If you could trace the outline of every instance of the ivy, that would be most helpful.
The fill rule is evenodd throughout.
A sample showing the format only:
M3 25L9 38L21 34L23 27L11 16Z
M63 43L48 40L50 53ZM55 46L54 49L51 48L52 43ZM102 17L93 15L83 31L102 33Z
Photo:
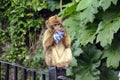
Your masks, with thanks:
M32 7L35 11L39 11L42 10L42 9L47 7L46 3L44 2L47 0L36 0L32 1L32 3L31 5L31 1L28 0L27 4L31 6L32 6Z
M3 44L7 42L6 38L7 39L8 39L10 44L11 48L10 48L4 52L9 53L4 55L3 54L3 59L8 60L10 62L18 62L24 59L25 57L29 52L28 46L31 47L30 43L33 43L36 38L36 34L37 30L38 30L42 27L40 26L43 22L42 18L38 18L37 19L36 14L32 14L35 13L37 11L38 11L44 8L44 7L41 8L40 5L37 5L37 10L34 5L36 1L37 2L40 2L36 0L33 4L28 1L27 2L23 1L24 2L20 1L12 0L13 1L8 1L9 3L9 8L4 12L5 13L1 15L5 16L2 18L7 20L5 21L8 23L6 28L7 32L4 30L1 31L2 34L4 34L4 35L0 35L2 37L0 38ZM9 37L5 35L6 33L7 35L8 33ZM4 24L1 25L3 25L2 28L4 27ZM40 0L41 6L43 3L42 4ZM39 9L40 6L41 9ZM32 34L33 36L30 35ZM28 39L26 38L29 37ZM26 41L28 40L29 42ZM32 29L33 27L33 31Z

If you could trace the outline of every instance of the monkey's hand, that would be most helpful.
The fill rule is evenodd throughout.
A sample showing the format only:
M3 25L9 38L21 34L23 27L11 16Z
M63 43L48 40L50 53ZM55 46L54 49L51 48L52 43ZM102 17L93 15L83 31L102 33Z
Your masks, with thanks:
M67 36L66 35L66 31L64 27L61 27L61 29L60 27L58 31L60 31L64 32L64 36L63 37Z
M63 31L60 31L56 32L53 36L55 43L59 43L59 41L63 38L64 34L64 32Z

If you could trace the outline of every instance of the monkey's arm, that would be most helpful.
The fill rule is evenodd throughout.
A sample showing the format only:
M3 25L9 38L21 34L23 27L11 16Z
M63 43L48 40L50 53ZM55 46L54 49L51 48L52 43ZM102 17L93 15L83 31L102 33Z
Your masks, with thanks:
M46 52L46 48L47 49L51 46L52 46L54 42L53 37L53 35L55 31L50 32L49 30L46 30L45 34L44 32L43 43L43 47Z
M64 35L63 42L66 48L70 47L71 45L71 39L69 35L65 29L64 30Z

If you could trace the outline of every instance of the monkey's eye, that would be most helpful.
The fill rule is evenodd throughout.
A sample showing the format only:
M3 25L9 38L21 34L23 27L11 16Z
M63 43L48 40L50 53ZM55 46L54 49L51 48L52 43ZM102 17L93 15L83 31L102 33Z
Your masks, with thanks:
M59 23L57 24L52 25L54 26L62 25Z

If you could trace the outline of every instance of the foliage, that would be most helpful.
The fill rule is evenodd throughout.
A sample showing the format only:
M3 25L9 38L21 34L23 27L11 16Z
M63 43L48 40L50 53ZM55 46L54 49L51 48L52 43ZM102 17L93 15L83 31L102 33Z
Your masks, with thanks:
M117 75L117 74L113 69L112 71L109 67L108 69L104 64L102 66L100 78L102 79L100 80L118 80Z
M118 10L120 6L118 5L120 2L117 0L107 0L109 1L103 0L74 0L66 5L65 4L65 9L58 15L61 15L63 17L68 17L65 21L64 19L63 25L66 26L66 27L72 38L72 49L74 57L73 62L75 62L70 65L74 64L76 66L71 67L70 68L68 71L68 76L74 76L75 78L75 80L104 80L105 78L99 76L103 75L101 69L104 67L100 65L107 63L106 64L104 70L108 72L105 72L106 76L108 73L108 79L112 80L116 80L117 79L117 75L115 78L116 73L115 71L111 71L111 67L113 69L117 69L119 66L120 59L119 58L119 38L120 18L120 14L119 10ZM98 62L91 63L91 60L88 58L95 59L93 58L98 58L97 60ZM97 53L92 52L93 51L98 49L102 53L96 52ZM86 47L88 49L88 50L84 50L84 48L82 48L82 46ZM96 56L90 56L93 54L100 54ZM109 76L112 72L115 75L111 75ZM88 55L84 54L87 53L92 54L90 55L86 54ZM97 47L93 49L93 46L95 46ZM89 53L89 49L92 53ZM104 62L101 60L105 59ZM73 6L75 6L74 9L73 8L72 10ZM91 47L87 47L88 45ZM85 55L87 56L82 56ZM70 74L73 73L75 74ZM112 77L114 78L109 78Z
M1 59L22 64L26 66L30 66L34 68L38 68L41 69L46 67L44 63L44 55L42 49L42 36L44 32L44 21L50 16L59 12L58 15L64 18L63 25L66 28L72 39L72 44L71 46L73 54L73 60L70 66L67 70L67 75L73 79L76 80L117 80L117 73L118 72L113 69L118 69L120 60L119 55L120 49L119 51L120 45L119 47L120 33L120 10L119 12L120 4L119 6L120 1L118 0L68 0L63 0L63 7L62 5L63 10L64 11L60 12L59 11L60 5L60 0L7 0L4 0L0 1L0 53L2 53L2 55L0 54Z
M79 68L76 69L72 70L76 72L73 73L76 73L75 78L75 80L86 80L90 79L91 80L95 80L99 79L99 76L100 72L97 68L99 65L100 67L100 61L99 60L101 56L102 53L99 49L98 51L94 45L87 45L87 46L82 48L84 52L84 53L81 54L79 58L80 58L78 61L78 65L80 66L76 66ZM79 73L78 70L78 69L79 69Z
M112 65L113 68L117 68L119 65L120 57L119 59L120 56L118 52L120 51L120 47L119 44L120 44L119 40L115 39L117 40L113 40L112 45L105 49L104 52L104 56L102 57L107 57L107 67L111 67Z
M40 18L36 18L38 17L34 15L37 15L32 13L36 12L31 10L33 9L28 7L29 5L29 1L27 2L23 1L25 2L20 1L22 2L14 0L13 1L9 2L11 1L7 1L9 5L8 4L9 8L7 8L3 15L6 19L7 19L9 20L4 22L9 24L6 25L8 26L6 30L8 31L9 38L10 42L10 46L11 46L10 50L8 50L9 54L3 56L5 56L5 60L6 59L11 62L14 62L22 60L24 58L25 58L27 52L28 54L28 52L27 48L28 49L26 45L26 44L31 42L32 41L36 39L33 37L32 39L32 35L33 36L35 36L35 32L39 29L40 29L41 26L40 26L42 23L42 19ZM26 37L29 36L29 40L30 41L28 42L26 40ZM33 29L31 32L32 27ZM34 5L33 8L34 10ZM26 43L24 42L27 42L27 43ZM22 4L19 4L20 3Z

